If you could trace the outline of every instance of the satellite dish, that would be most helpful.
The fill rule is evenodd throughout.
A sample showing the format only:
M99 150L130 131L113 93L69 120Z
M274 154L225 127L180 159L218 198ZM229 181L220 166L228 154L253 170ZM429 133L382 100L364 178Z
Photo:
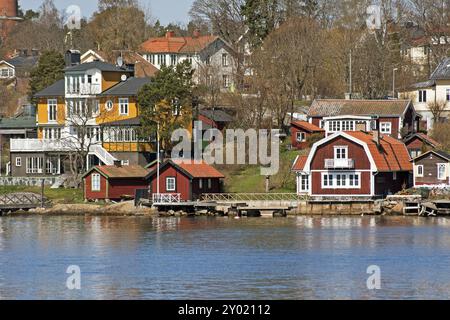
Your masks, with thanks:
M117 65L120 67L124 66L123 65L123 59L120 55L117 59Z
M127 79L127 77L124 73L121 77L121 81L126 81Z

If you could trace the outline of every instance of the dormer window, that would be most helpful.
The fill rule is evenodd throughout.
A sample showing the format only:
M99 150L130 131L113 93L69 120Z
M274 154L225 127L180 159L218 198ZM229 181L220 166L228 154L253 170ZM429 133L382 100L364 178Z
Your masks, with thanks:
M334 149L334 159L348 159L348 147L346 146L336 146Z

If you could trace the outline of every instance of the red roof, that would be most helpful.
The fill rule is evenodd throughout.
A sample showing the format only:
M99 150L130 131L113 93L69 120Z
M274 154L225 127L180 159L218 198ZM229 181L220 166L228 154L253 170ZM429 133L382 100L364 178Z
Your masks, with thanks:
M292 120L291 125L305 130L309 132L324 132L325 130L317 126L306 121L293 121Z
M204 162L200 163L190 162L191 163L186 163L179 161L173 161L176 165L182 169L194 178L224 178L224 175L212 166L205 163Z
M406 144L408 142L415 137L417 137L421 140L433 146L434 147L440 147L441 145L440 143L429 136L423 133L416 133L405 140Z
M218 38L217 36L210 36L212 35L193 37L176 37L169 35L164 36L166 37L152 38L141 44L140 48L142 52L155 53L195 53L201 51Z
M379 148L374 140L374 134L360 131L358 132L344 132L347 134L367 144L371 154L377 167L378 171L382 172L391 171L412 171L412 165L410 161L409 153L404 143L389 136L382 136L380 139L380 146Z
M304 167L308 158L308 156L302 155L303 156L298 156L295 161L292 170L295 171L303 171L304 169Z

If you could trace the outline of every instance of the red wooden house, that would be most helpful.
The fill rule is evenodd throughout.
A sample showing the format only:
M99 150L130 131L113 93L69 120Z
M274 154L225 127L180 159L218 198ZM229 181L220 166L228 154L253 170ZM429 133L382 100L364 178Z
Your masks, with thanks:
M359 131L358 125L353 118L349 121L348 116L354 116L370 117L377 119L378 127L372 129L380 131L381 134L390 136L397 139L401 139L404 134L417 132L419 127L419 123L421 116L416 112L411 100L357 100L335 99L319 99L314 100L308 112L308 121L316 126L325 127L324 121L333 117L332 121L328 121L328 126L327 131L336 132L343 131Z
M321 128L306 121L291 121L291 131L290 129L291 136L291 144L293 148L298 149L305 149L309 147L308 138L314 134L321 135L323 138L325 131Z
M186 201L197 200L201 194L208 193L220 193L222 190L222 185L221 180L225 176L213 167L205 163L196 163L194 162L184 163L180 161L168 160L160 166L159 189L159 194L170 194L175 195L179 194L182 201ZM149 176L151 187L151 194L158 194L157 177L157 171L155 167L151 172Z
M415 158L426 152L431 150L440 148L441 144L432 138L427 135L423 133L417 133L410 135L404 139L405 144L410 154L411 158Z
M125 166L115 165L112 166L97 166L93 167L83 176L84 184L84 195L86 200L120 200L125 196L130 197L134 197L136 189L149 189L149 182L148 178L149 172L148 170L138 165Z
M414 187L426 187L430 188L437 187L446 187L450 186L450 154L443 151L431 150L420 155L412 160L414 167Z
M395 193L411 185L410 176L412 169L408 152L405 145L400 141L388 136L380 136L376 133L358 132L339 132L325 138L314 144L308 156L297 157L292 170L297 173L297 193L323 197L340 197L344 196L367 197L371 198Z

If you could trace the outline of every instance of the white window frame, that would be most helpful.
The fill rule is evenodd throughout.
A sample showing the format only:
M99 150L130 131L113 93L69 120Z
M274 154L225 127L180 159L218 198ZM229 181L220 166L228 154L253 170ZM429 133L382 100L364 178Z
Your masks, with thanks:
M390 122L380 122L380 133L387 134L391 134L392 132L392 123Z
M302 174L301 176L300 174L299 181L300 179L299 184L300 192L308 192L309 190L309 175Z
M421 103L426 103L427 101L427 90L419 90L418 93L418 102Z
M109 100L105 102L105 108L107 111L111 111L112 110L114 106L114 102L111 100Z
M321 176L321 189L361 189L361 172L343 172L335 173L323 172Z
M15 159L15 163L16 167L21 167L22 165L22 158L20 157L16 157Z
M91 177L91 191L101 191L101 175L97 173L93 173Z
M424 177L424 165L417 165L416 174L417 177Z
M438 163L437 166L437 179L440 180L446 180L446 174L447 168L447 164L443 163ZM444 169L442 177L441 174L440 176L441 172L440 169L442 168Z
M56 122L57 120L57 110L58 106L57 99L48 99L47 102L48 121L49 122ZM52 112L52 108L54 108L54 112ZM54 119L53 117L54 115Z
M306 140L306 134L304 132L298 131L296 133L296 141L299 142L305 142ZM299 140L299 136L301 137Z
M348 146L335 146L334 149L334 159L348 159ZM339 150L345 150L345 157L342 157L342 152L339 154ZM339 158L338 155L341 156Z
M127 98L119 98L119 114L122 115L129 115L129 99Z
M228 67L229 65L229 55L227 53L223 53L222 56L222 66L224 67Z
M43 172L43 158L39 156L33 156L31 157L27 157L26 160L26 173L29 174L42 174Z
M166 191L172 192L170 191L176 191L176 178L174 177L167 177L166 180ZM174 186L169 188L169 187L172 183L173 185Z

